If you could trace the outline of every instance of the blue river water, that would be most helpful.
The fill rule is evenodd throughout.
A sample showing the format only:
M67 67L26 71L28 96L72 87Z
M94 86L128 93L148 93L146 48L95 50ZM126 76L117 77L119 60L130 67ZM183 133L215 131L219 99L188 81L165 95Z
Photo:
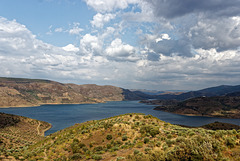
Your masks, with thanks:
M56 105L44 105L37 107L32 107L10 108L0 108L0 112L24 116L48 122L52 124L52 128L45 133L47 135L73 125L76 123L81 123L87 121L93 120L97 120L109 117L127 113L139 113L150 114L166 122L174 124L178 124L190 126L199 126L217 121L222 122L235 124L240 126L240 119L228 119L208 117L194 116L187 116L181 115L160 111L153 110L154 106L138 103L138 101L120 101L118 102L111 102L96 104L78 104Z

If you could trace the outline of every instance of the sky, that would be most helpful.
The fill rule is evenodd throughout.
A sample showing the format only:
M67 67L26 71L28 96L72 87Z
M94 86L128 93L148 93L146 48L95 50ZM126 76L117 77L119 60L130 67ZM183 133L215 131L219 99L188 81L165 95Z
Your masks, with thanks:
M196 90L221 85L240 85L240 0L152 0L20 0L0 0L0 77L36 78L53 80L65 83L111 85L129 89L172 90Z

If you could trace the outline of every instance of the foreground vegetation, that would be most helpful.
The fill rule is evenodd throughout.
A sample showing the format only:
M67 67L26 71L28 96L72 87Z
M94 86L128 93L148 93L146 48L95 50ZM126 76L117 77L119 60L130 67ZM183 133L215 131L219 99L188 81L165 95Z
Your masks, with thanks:
M100 120L95 120L76 125L57 132L30 146L26 146L18 151L14 151L11 153L16 159L23 160L115 160L145 161L176 160L230 160L239 160L240 156L240 130L207 130L200 128L186 128L164 122L150 115L138 114L127 114Z
M18 160L19 152L24 150L25 149L30 145L34 144L43 139L44 139L44 132L52 127L51 126L50 124L46 122L33 119L25 117L8 114L2 113L0 113L0 160L3 158L8 158L8 156L14 156Z

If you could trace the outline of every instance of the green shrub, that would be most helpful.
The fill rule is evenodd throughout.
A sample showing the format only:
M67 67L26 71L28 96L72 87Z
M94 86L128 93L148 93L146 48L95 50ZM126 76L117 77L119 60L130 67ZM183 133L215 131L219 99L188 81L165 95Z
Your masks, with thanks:
M142 148L143 146L143 142L138 142L136 145L137 148Z
M139 119L141 118L137 115L136 117L135 115L135 119Z
M144 143L147 144L150 140L150 139L146 137L145 139L144 137Z
M112 135L108 134L106 137L107 140L111 140L112 139Z
M235 146L235 142L233 138L228 138L230 137L226 138L226 145L230 148L234 148Z
M79 145L80 143L78 139L74 139L71 145L72 152L75 153L79 153L81 149Z
M71 155L69 159L72 160L77 160L82 159L82 155L80 153L76 153L72 155L72 157Z
M93 147L93 143L90 143L89 146L91 149Z
M125 135L123 136L122 137L122 141L127 141L128 137Z
M102 156L98 155L94 155L93 154L92 159L97 160L101 160L102 158Z
M113 151L118 151L119 149L119 147L117 146L115 146L110 149Z
M172 137L171 133L170 135L169 133L167 136L168 139L171 139Z
M117 157L117 161L122 160L126 159L124 158L126 157Z
M152 149L147 147L147 148L144 149L145 153L148 154Z
M111 144L107 144L107 149L109 149L113 146Z
M154 137L158 134L160 133L158 128L154 126L150 125L145 125L140 128L140 132L141 134L145 134L149 135L149 134L153 137Z
M102 151L103 149L103 147L102 146L98 146L94 148L94 151Z
M171 147L174 142L174 141L168 139L167 138L166 143L168 146L169 147Z
M185 137L181 136L176 138L176 142L180 142L178 143L183 142L185 141Z
M158 128L154 127L156 128L152 128L150 131L150 135L153 137L154 137L158 134L160 133Z
M107 129L113 126L113 124L108 122L106 123L104 123L104 128Z
M140 132L141 134L148 133L149 133L152 127L148 125L145 125L140 128Z
M140 153L140 151L138 150L134 150L134 155L136 155Z
M139 126L140 122L135 122L135 124L133 125Z

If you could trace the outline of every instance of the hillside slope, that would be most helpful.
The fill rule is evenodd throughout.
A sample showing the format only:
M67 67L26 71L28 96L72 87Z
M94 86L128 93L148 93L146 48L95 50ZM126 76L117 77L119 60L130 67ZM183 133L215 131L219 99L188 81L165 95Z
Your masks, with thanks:
M92 103L101 103L107 101L120 101L128 99L128 96L125 96L126 90L118 87L110 86L100 86L93 84L83 85L69 84L65 84L53 81L47 80L34 79L12 78L0 78L0 107L10 107L33 106L37 106L43 104L69 104ZM130 99L147 99L142 96L137 96L140 94L134 94L134 92L129 92L134 96Z
M57 132L47 137L43 140L29 147L18 152L9 153L9 155L13 155L24 160L91 160L89 161L98 160L110 161L112 160L117 161L121 160L140 161L171 160L222 160L237 161L240 157L240 131L232 130L221 130L215 131L198 128L194 129L186 128L164 122L150 115L136 114L126 114L101 120L95 120L79 124L73 126Z
M190 99L171 105L166 105L158 106L154 109L156 110L160 110L168 112L172 112L174 113L188 115L209 116L214 117L235 118L240 118L240 96L216 96L214 97L199 97Z
M33 119L21 116L14 115L2 113L0 113L0 156L6 156L10 151L12 153L17 151L22 150L22 148L37 142L43 139L44 137L44 132L49 129L51 128L51 126L48 122L40 121ZM1 161L1 157L0 158Z

